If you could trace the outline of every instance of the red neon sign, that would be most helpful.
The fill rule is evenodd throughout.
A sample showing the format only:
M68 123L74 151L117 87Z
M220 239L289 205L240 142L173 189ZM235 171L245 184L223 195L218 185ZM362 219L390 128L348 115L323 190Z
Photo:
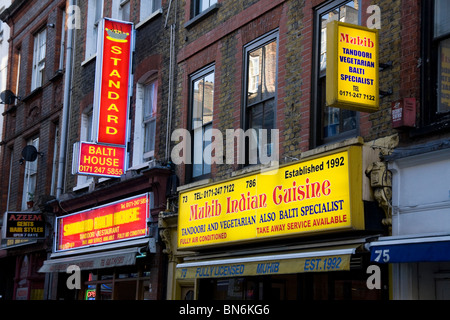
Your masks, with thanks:
M125 22L104 18L103 27L100 31L102 36L100 40L102 44L101 49L97 56L97 66L96 73L101 74L95 78L100 83L96 85L96 105L94 112L97 122L97 142L118 145L125 145L127 140L128 105L129 101L129 96L128 92L129 86L131 66L131 54L133 47L133 24Z
M78 158L77 156L78 163L74 165L74 169L77 168L75 174L79 174L94 175L112 177L119 177L125 173L125 164L126 148L122 147L89 143L83 142L78 142L73 149L78 148Z
M148 236L147 220L149 216L149 193L106 205L83 211L62 217L57 218L57 237L55 250L60 251L80 248L133 239Z

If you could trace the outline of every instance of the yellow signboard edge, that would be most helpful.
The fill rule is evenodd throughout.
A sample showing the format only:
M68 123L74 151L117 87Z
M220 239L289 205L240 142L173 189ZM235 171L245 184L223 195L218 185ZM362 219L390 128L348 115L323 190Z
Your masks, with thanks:
M363 179L362 175L363 169L362 157L363 153L362 148L351 147L351 145L348 149L348 154L349 160L352 165L348 167L349 171L350 206L350 210L351 214L350 217L351 221L350 226L355 230L363 230L365 227L364 215L363 194Z

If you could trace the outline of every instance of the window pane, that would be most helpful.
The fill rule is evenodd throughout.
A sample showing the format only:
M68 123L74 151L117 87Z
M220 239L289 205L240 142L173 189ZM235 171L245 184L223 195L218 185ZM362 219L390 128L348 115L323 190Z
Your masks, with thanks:
M27 211L27 202L35 200L35 195L37 175L37 168L38 158L34 161L25 161L25 169L23 189L22 204L22 209ZM28 140L27 145L33 145L39 151L39 138Z
M94 22L96 23L101 19L103 12L102 13L103 5L103 0L94 0L95 2L95 11Z
M437 109L439 113L450 112L450 38L440 42L439 47L438 75L438 107Z
M92 128L93 116L93 112L91 111L86 114L86 129L85 127L86 133L86 141L92 141Z
M208 75L204 78L203 87L204 94L203 119L203 124L206 124L212 121L213 110L213 106L214 84L214 73Z
M320 70L321 72L325 72L326 68L326 36L327 24L332 21L340 19L339 18L339 14L337 10L335 10L321 16L321 33L320 54Z
M148 84L143 87L143 110L144 140L144 153L154 151L155 145L156 121L157 99L157 81L155 81L149 84ZM153 156L152 154L147 154L143 156L146 158Z
M275 128L275 108L274 104L275 100L273 99L269 99L271 100L266 101L264 107L264 116L263 129L271 129Z
M435 4L434 27L434 37L437 37L450 33L450 14L449 16L450 8L450 2L447 0L435 0Z
M324 120L323 118L324 126L324 137L328 137L333 136L339 133L339 108L325 107L324 114Z
M276 84L276 55L277 45L276 40L268 44L249 53L248 63L247 80L248 104L252 104L271 97L275 94Z
M202 127L199 127L194 130L193 146L194 144L193 153L193 175L194 177L202 175L202 171L203 147L203 131Z
M358 0L354 0L356 1L351 1L340 7L340 11L339 20L342 22L344 22L358 25Z
M156 81L144 87L144 120L156 116L157 104L157 83Z
M46 32L44 29L39 35L39 61L43 60L45 59L46 49Z
M328 23L335 20L358 25L359 23L359 0L352 0L330 11L323 13L320 17L321 21L320 46L319 81L318 85L317 96L322 114L322 123L319 129L322 131L321 138L326 138L335 136L348 131L356 129L357 112L338 108L327 107L325 102L326 84L325 78L326 70L326 27Z
M212 136L212 125L207 125L209 126L205 126L204 137L204 150L211 144ZM211 153L206 152L204 155L203 164L203 174L207 174L211 172Z
M355 129L356 129L356 112L351 110L341 109L342 126L342 130L343 132L348 131Z
M193 91L193 99L192 104L193 108L192 121L192 128L196 128L202 125L203 121L203 111L202 113L203 105L203 79L194 82Z
M161 7L161 0L153 0L153 9L152 7L153 11L151 12L153 12L160 9Z
M208 67L197 76L192 78L191 99L192 116L191 125L193 145L192 155L193 163L192 177L198 177L211 172L211 167L210 163L211 155L204 155L205 148L211 144L211 134L214 105L214 72L212 67Z
M200 6L200 10L201 12L205 10L209 7L209 0L200 0L201 5Z
M154 150L155 142L156 121L154 120L148 121L150 122L145 123L145 134L144 149L144 153L149 152Z
M250 128L251 128L255 129L258 133L258 130L263 128L263 104L259 104L259 105L254 106L251 108L250 119L250 124L249 122Z
M124 21L129 21L130 17L130 1L126 1L128 2L121 4L120 8L121 18Z

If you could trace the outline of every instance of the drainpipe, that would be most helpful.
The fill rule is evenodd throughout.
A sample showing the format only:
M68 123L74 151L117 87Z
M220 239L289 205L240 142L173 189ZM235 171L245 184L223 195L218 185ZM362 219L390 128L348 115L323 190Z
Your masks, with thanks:
M65 158L67 145L67 140L68 124L70 101L70 93L72 69L73 45L73 36L74 30L73 26L68 27L67 34L66 62L64 84L64 95L62 115L61 132L60 149L58 163L58 175L56 195L56 199L58 200L63 192L63 187ZM75 0L69 0L69 7L73 7L75 4ZM66 15L69 16L69 13Z

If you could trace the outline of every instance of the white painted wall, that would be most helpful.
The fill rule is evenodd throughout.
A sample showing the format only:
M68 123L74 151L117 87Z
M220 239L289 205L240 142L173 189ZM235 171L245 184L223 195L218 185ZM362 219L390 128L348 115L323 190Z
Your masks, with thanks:
M442 150L396 160L394 163L390 164L389 168L393 173L393 197L392 201L393 211L392 235L409 235L427 233L438 233L443 232L450 233L450 149Z

